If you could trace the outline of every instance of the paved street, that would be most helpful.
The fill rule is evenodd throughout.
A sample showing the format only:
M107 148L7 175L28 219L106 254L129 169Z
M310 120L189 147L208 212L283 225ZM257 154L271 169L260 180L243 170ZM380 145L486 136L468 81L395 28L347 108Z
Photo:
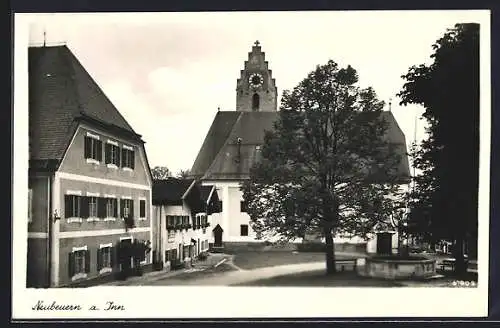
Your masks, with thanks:
M452 279L436 279L424 282L391 282L357 277L354 272L346 272L338 276L326 278L324 274L325 265L324 254L316 253L268 252L245 252L237 255L219 254L211 254L206 261L195 262L193 268L168 272L162 271L152 272L139 277L132 277L124 281L115 281L103 286L166 286L170 285L179 286L187 285L210 286L310 286L316 285L321 286L397 287L406 286L416 287L423 286L451 286ZM337 261L345 259L367 256L365 254L351 253L336 253ZM439 257L438 262L443 259Z

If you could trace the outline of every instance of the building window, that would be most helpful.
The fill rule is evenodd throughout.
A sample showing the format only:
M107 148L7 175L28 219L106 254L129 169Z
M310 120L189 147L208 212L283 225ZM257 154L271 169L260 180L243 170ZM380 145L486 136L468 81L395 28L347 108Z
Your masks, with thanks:
M94 161L98 163L102 160L102 142L98 139L96 137L86 136L84 140L84 154L87 161Z
M82 217L81 208L81 202L82 198L81 196L73 195L65 195L65 216L67 219L74 218L80 218Z
M175 217L173 216L167 215L166 218L166 229L168 230L172 230L174 228L175 224Z
M96 197L87 197L88 199L89 218L98 218L98 198Z
M121 214L122 218L133 218L133 203L132 199L121 199Z
M245 201L240 201L240 212L247 212L247 206Z
M118 145L110 142L107 142L105 148L105 163L109 166L116 166L116 167L120 166L120 149Z
M34 190L30 189L28 191L28 222L31 223L33 219L33 205L32 201L33 195L33 191Z
M248 236L248 225L240 225L240 235L243 236Z
M72 251L69 255L69 261L68 265L69 271L69 277L73 280L81 279L82 278L86 278L90 270L90 254L86 246L81 247L74 247Z
M252 97L252 110L256 111L257 110L259 109L260 103L260 99L258 94L256 92Z
M101 244L99 249L97 251L97 270L98 270L100 274L113 271L112 270L112 259L113 249L112 244Z
M140 218L146 218L146 200L142 199L140 201Z
M114 218L115 218L118 216L117 209L117 199L115 198L105 198L105 205L106 211L105 218L109 219Z
M124 146L124 148L122 148L122 166L123 168L134 169L135 163L135 155L132 147Z

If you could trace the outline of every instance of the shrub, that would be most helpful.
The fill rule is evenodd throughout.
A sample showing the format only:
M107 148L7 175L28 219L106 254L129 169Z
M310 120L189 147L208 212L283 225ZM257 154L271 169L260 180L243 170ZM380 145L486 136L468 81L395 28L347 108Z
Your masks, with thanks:
M206 260L208 256L209 255L205 252L201 252L198 256L198 259L202 261Z

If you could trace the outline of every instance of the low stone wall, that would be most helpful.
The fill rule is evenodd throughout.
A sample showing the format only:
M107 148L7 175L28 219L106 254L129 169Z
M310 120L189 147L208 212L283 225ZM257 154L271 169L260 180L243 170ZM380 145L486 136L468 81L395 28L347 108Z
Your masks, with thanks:
M431 277L436 274L436 261L432 259L399 259L395 258L391 259L387 258L379 258L375 257L369 257L365 259L364 267L360 268L358 272L360 275L369 277L395 280L397 279L406 280L404 279L414 280L425 279Z

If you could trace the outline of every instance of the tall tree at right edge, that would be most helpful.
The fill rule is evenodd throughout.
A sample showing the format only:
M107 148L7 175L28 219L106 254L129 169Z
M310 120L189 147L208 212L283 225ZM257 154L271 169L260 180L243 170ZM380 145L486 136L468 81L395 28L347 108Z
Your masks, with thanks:
M412 195L412 209L415 216L416 225L420 225L420 229L429 231L433 239L448 238L454 241L454 254L456 261L455 271L461 274L467 270L463 257L463 242L470 237L477 242L477 221L479 160L479 23L457 24L446 32L433 46L434 53L430 56L435 61L430 65L412 66L404 77L406 81L399 95L402 100L401 104L420 104L426 109L422 117L428 122L427 137L413 152L413 161L416 168L422 171L422 175L416 177L415 189Z

